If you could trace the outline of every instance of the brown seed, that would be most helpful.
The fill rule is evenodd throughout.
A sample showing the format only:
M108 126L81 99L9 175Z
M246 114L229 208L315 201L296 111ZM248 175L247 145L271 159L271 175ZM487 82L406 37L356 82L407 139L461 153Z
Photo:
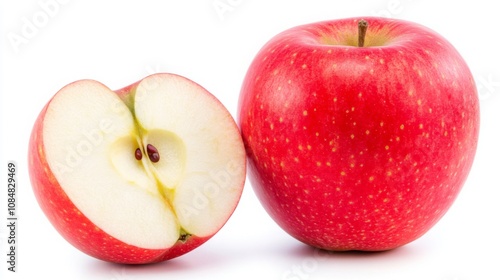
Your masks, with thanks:
M155 163L159 161L160 160L160 156L158 150L153 145L149 144L147 146L147 152L148 156L151 161L151 162Z
M142 158L142 150L141 152L140 148L137 148L135 151L135 156L136 160L141 160Z

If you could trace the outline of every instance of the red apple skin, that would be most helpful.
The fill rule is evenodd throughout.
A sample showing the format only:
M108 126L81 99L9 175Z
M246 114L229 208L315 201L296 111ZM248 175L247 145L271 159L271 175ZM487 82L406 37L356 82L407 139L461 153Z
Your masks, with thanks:
M249 159L249 178L256 194L271 217L290 235L307 244L323 249L339 251L351 250L378 251L392 249L408 243L423 235L440 219L451 206L465 182L474 159L478 139L479 121L479 105L475 84L466 63L452 45L439 35L425 27L405 21L379 18L365 18L369 24L367 38L378 32L386 42L381 46L360 47L344 45L342 38L350 37L350 44L357 43L357 25L360 17L316 23L293 28L275 36L259 52L247 72L240 95L238 119ZM337 40L337 45L326 44L321 38L329 38L330 42Z
M43 124L45 115L50 102L43 108L34 125L30 139L28 156L29 166L29 173L34 194L41 208L55 229L72 245L83 252L98 259L109 262L128 264L142 264L162 262L185 254L199 246L211 238L214 234L202 237L191 235L184 241L178 241L172 248L158 249L145 249L125 243L109 235L89 220L73 203L61 187L46 161L43 139ZM130 92L134 91L140 81L115 92L124 99Z

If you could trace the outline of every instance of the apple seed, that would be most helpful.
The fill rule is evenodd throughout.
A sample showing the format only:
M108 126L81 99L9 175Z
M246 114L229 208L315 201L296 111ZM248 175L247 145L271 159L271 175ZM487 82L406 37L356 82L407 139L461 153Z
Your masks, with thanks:
M141 160L142 158L142 153L140 149L141 148L137 148L135 151L135 156L136 160Z
M157 148L150 144L148 144L147 147L147 153L150 160L154 163L158 162L160 160L160 156L158 151Z

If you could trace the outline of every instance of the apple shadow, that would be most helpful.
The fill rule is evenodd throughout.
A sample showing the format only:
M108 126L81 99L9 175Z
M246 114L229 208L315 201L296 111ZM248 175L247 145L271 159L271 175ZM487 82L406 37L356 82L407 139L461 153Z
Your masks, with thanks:
M107 277L110 279L134 279L140 276L156 275L160 273L170 272L174 273L190 269L191 265L185 261L174 259L162 262L149 264L123 264L107 262L95 259L92 259L87 262L87 269L84 270L90 274L89 276L99 279L103 277Z
M234 258L230 255L214 250L207 243L207 245L172 259L157 263L143 264L123 264L107 262L89 257L86 263L85 272L91 279L99 279L103 278L108 279L122 280L127 279L142 279L145 277L164 274L171 276L177 275L184 275L188 272L198 271L200 273L207 269L215 267L222 263L226 264Z
M329 251L316 248L310 246L300 243L284 253L291 259L292 266L314 267L326 274L337 274L341 271L348 271L350 272L361 271L373 273L373 275L391 275L396 270L409 270L414 269L414 265L427 257L424 248L419 248L418 244L409 244L395 249L383 251Z
M305 244L300 243L290 250L290 255L297 257L311 257L320 256L324 258L334 258L355 259L372 258L381 257L387 255L393 254L403 248L397 248L392 250L376 251L361 251L357 250L343 251L332 251L316 248Z

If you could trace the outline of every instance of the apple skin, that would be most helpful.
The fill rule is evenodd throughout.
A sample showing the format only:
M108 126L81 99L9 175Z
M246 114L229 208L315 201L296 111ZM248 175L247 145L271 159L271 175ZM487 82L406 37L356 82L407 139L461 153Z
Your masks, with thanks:
M98 227L81 212L69 198L60 185L46 160L44 144L42 138L45 115L50 104L50 100L42 110L35 122L29 143L28 153L29 171L32 188L38 203L48 219L54 227L68 242L81 251L95 258L108 262L127 264L144 264L162 262L185 254L200 246L217 233L202 237L191 235L185 241L178 240L173 247L162 249L145 249L125 243L111 236ZM123 98L135 90L140 81L126 87L115 91L115 93ZM219 102L215 96L210 95L215 101Z
M350 250L373 251L389 250L406 244L422 236L444 215L457 197L471 169L477 145L479 128L479 105L476 87L469 68L454 47L440 35L418 24L400 20L370 17L364 17L368 24L365 47L357 47L357 25L361 17L320 22L296 27L285 31L272 38L258 53L249 68L242 86L239 103L238 120L249 159L249 179L260 202L277 224L293 237L309 245L327 250L342 251Z

